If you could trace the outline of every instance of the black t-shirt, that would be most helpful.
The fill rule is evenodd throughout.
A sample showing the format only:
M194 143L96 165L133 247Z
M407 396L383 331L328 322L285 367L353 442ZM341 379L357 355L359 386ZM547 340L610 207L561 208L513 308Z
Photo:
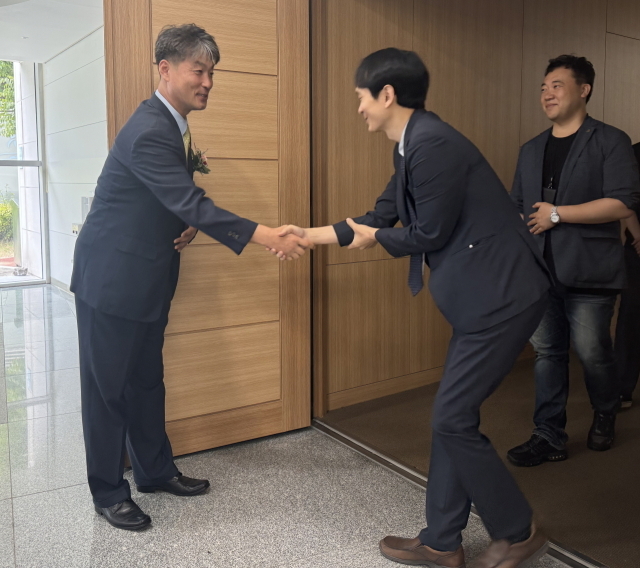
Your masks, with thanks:
M557 192L563 168L572 146L577 136L578 132L563 138L558 138L550 134L545 150L543 166L543 183L541 193L541 201L556 203L557 199ZM544 258L551 273L557 290L560 294L569 293L575 293L605 295L614 295L618 293L618 289L582 288L567 287L560 283L557 277L551 244L550 229L545 235Z
M563 167L578 132L576 131L573 135L562 138L558 138L550 134L545 150L543 170L543 188L551 188L557 191Z

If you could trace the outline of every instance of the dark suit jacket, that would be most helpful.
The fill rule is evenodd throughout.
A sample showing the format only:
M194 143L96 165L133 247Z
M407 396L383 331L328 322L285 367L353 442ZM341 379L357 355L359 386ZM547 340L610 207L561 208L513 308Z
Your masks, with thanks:
M394 153L395 172L381 197L377 201L375 209L354 221L381 229L376 234L377 239L390 254L396 257L425 253L431 270L429 288L438 307L455 329L468 333L488 328L520 313L540 298L551 286L543 259L502 184L479 150L466 138L432 112L418 110L413 113L405 133L405 154L407 181L400 174L400 157L397 144ZM334 225L341 245L349 245L353 239L353 231L343 222ZM405 190L415 202L417 221L411 224L405 201ZM393 228L399 218L404 228Z
M105 313L136 321L148 322L157 321L170 302L177 284L180 254L174 249L174 241L188 225L195 227L240 254L256 229L257 224L218 207L194 183L178 125L166 106L155 95L141 104L118 134L99 178L91 209L77 240L70 288L82 301Z
M629 137L623 131L588 117L579 130L563 168L557 193L556 205L577 205L603 198L617 198L632 209L640 198L640 183L637 163L634 157ZM625 285L625 275L623 253L620 236L620 225L618 221L600 224L560 224L548 231L558 280L567 287L622 289ZM533 204L542 200L542 183L544 154L551 128L522 146L511 195L514 202L528 222L528 215L534 212ZM546 232L534 237L539 250L543 252Z

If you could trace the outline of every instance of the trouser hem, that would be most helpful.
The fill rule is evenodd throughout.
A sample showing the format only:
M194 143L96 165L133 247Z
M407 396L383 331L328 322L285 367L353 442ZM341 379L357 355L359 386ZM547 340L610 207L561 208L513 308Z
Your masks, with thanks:
M96 506L100 508L107 508L117 504L121 502L131 498L130 490L123 489L112 496L99 500L94 497L93 501Z
M566 443L559 442L551 436L546 433L546 432L538 430L539 429L534 429L533 434L537 435L546 440L553 447L558 450L566 450Z

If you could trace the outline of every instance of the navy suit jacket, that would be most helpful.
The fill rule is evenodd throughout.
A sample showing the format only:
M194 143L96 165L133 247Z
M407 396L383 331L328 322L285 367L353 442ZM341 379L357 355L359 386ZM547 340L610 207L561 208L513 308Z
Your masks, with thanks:
M375 210L353 220L379 229L375 237L392 256L399 257L414 254L424 254L431 269L429 287L436 304L455 329L467 334L486 329L520 313L539 299L550 287L549 277L543 258L499 179L477 148L466 138L432 112L418 110L413 113L405 132L406 180L400 174L400 157L397 144L394 153L395 172L385 190L376 203ZM334 225L340 243L343 247L353 241L353 232L345 222ZM411 224L404 197L406 192L415 204L417 220ZM400 219L404 228L393 227Z
M556 205L577 205L603 198L616 198L630 208L635 208L640 197L640 178L630 139L623 131L588 116L578 131L563 168L557 192ZM623 248L620 237L620 225L618 221L599 224L569 224L561 223L549 231L534 237L539 250L544 251L545 235L549 233L557 278L566 287L620 289L626 287ZM542 200L543 168L545 148L552 129L548 129L522 146L511 194L512 199L528 222L528 215L534 212L533 204Z
M174 239L178 238L187 226L193 226L240 254L254 233L257 224L216 206L193 181L193 173L186 157L183 141L177 122L163 102L154 95L141 104L118 134L99 177L92 206L76 242L73 271L70 289L80 299L98 311L134 321L151 322L158 320L169 306L177 285L180 255L174 248Z

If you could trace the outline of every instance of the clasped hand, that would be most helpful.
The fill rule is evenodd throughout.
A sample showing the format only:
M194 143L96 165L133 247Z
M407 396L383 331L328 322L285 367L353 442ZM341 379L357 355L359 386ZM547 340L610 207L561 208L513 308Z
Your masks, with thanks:
M555 225L550 218L553 205L545 202L537 202L533 206L533 208L538 210L528 216L531 220L526 224L531 227L530 232L535 235L540 234L554 227Z
M378 230L377 228L373 228L366 225L359 224L355 222L349 217L346 221L349 226L354 230L354 238L352 242L348 247L350 249L366 250L378 244L378 242L375 235Z
M327 239L326 234L324 237L320 235L325 229L329 229L333 239L337 238L331 226L320 229L306 229L293 225L286 225L279 228L279 236L284 237L292 235L304 240L310 244L309 248L314 248L315 244L328 244L337 240ZM347 223L354 230L354 238L348 249L356 249L365 250L376 245L377 241L375 235L378 229L356 223L351 219L347 219ZM277 248L267 247L267 250L282 260L288 259L286 252Z
M174 240L174 248L179 252L181 252L195 237L198 231L199 230L194 227L189 226L185 231L183 231L180 237Z
M274 230L276 235L274 247L266 247L266 250L277 256L281 260L296 260L305 254L306 250L315 248L314 244L307 236L304 229L293 225L284 225Z

